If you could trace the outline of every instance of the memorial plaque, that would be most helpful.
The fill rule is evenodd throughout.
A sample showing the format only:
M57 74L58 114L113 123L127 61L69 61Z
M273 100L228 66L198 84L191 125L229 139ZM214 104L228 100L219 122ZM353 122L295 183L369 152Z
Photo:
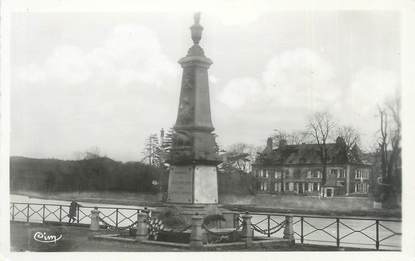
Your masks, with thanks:
M192 203L193 191L193 167L185 166L175 166L170 169L168 199L169 202L182 203Z
M218 190L217 171L215 166L208 166L198 165L195 167L194 178L194 203L205 204L213 204L218 203Z

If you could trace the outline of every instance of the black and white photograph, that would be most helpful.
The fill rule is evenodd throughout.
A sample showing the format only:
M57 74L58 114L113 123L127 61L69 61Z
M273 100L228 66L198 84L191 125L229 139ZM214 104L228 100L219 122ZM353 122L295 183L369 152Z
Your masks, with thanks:
M332 252L347 251L369 256L377 253L414 255L414 250L404 247L414 243L413 225L408 230L413 179L405 164L411 161L409 141L413 140L409 108L411 100L404 90L408 42L408 14L402 6L405 2L414 12L415 2L403 1L396 7L369 5L361 8L320 8L306 4L284 9L282 1L234 1L212 4L185 1L167 4L164 8L144 1L130 2L131 9L115 2L104 10L99 3L91 1L79 10L64 1L51 1L41 7L27 1L6 2L2 7L1 143L2 167L2 220L9 232L1 238L9 243L1 247L7 260L16 260L10 255L40 252L105 252L148 252L251 252L275 255L279 252Z

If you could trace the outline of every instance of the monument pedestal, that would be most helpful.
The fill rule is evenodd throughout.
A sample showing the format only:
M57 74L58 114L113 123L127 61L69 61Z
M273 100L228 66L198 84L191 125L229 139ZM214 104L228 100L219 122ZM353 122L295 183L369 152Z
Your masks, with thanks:
M227 210L221 207L221 205L215 204L186 204L170 203L166 203L161 206L157 207L157 212L161 212L171 208L176 209L184 219L186 224L191 224L191 220L194 215L198 214L204 218L210 215L222 215L226 221L221 221L217 223L217 227L224 228L235 228L235 218L234 214Z
M171 166L169 173L168 195L167 200L168 203L204 204L218 204L218 186L216 166L202 165Z

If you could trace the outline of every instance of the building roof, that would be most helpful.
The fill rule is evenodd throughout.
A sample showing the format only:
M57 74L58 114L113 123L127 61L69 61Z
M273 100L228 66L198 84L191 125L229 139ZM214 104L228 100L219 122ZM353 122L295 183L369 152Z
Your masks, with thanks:
M321 146L318 144L309 144L289 145L281 144L281 142L279 147L275 149L266 148L263 152L259 154L254 165L293 165L316 164L322 164L320 155L321 151ZM364 164L360 156L360 151L356 146L348 153L345 144L338 140L334 143L330 143L326 144L327 152L328 155L327 164Z

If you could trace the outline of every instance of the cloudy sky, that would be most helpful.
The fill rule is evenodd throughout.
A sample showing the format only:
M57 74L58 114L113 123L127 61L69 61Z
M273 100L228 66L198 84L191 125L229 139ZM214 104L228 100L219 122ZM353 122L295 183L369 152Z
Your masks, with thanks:
M184 56L191 45L189 27L193 22L192 13L100 13L20 13L13 16L11 31L11 154L33 157L71 159L78 153L97 146L103 154L120 161L141 160L145 138L150 134L170 127L175 123L180 87L181 69L177 61ZM209 71L213 123L219 136L218 141L224 147L237 142L262 145L274 129L300 130L305 128L307 117L315 111L329 110L338 123L354 126L361 132L363 148L369 148L374 142L377 128L376 105L399 93L400 77L400 18L398 13L387 11L338 11L314 12L286 11L285 12L203 13L201 23L205 28L201 42L206 54L214 62Z

